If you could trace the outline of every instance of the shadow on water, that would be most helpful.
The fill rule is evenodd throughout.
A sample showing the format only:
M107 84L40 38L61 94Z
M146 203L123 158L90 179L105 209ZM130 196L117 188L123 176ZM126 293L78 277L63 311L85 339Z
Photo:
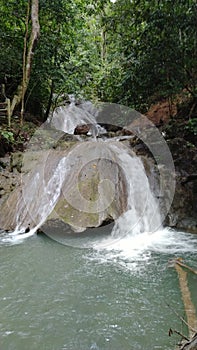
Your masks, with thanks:
M82 232L74 232L69 225L63 222L58 222L58 226L52 225L46 226L38 232L47 236L51 239L61 244L78 248L90 248L95 246L95 245L103 240L111 237L111 233L114 227L114 223L110 223L102 226L98 228L88 228Z

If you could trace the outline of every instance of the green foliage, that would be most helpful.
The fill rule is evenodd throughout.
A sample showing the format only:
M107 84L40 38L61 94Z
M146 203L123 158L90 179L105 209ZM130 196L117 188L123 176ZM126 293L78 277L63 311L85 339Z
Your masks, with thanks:
M24 1L1 0L0 5L0 48L1 52L0 61L0 83L6 82L6 92L8 97L12 97L13 94L22 77L22 66L23 44L23 37L25 28L26 2Z
M119 54L122 58L122 92L120 96L120 101L127 104L133 104L138 107L146 103L150 103L154 100L165 98L170 96L180 91L185 88L189 90L191 94L195 95L197 83L196 79L197 75L196 57L197 43L196 39L197 35L197 28L195 24L195 20L197 11L196 1L171 1L173 0L154 2L156 1L142 1L135 0L131 1L117 1L114 5L114 11L116 15L114 18L114 24L116 36L113 36L113 40L117 38L117 45L115 49L119 51Z
M52 94L73 93L90 99L121 103L142 110L154 101L172 96L184 89L195 99L197 95L197 67L196 63L197 43L197 28L196 24L197 6L195 0L182 1L178 0L144 1L140 0L118 0L114 3L109 0L90 1L74 0L69 2L61 0L40 0L39 13L41 32L38 44L35 52L30 82L25 100L26 109L35 114L41 114L50 107ZM12 97L22 77L22 59L25 29L25 20L27 5L27 0L0 0L0 46L1 50L0 65L0 83L5 82L7 97Z
M13 132L5 130L0 130L0 138L1 138L3 137L7 142L12 144L13 142L14 144L14 136Z
M194 119L190 119L187 124L186 127L187 130L192 133L196 136L197 136L197 118L192 118Z

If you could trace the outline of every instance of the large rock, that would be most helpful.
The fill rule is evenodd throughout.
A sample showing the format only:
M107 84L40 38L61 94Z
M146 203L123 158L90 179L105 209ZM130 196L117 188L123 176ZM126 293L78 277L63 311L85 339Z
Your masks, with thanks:
M73 137L67 141L68 136L63 135L52 149L37 151L28 150L21 158L21 153L13 155L11 163L12 173L8 172L8 166L0 172L1 187L0 192L0 228L12 230L17 227L24 230L35 227L40 227L44 229L55 223L56 228L64 222L79 231L87 227L96 227L114 220L127 209L128 182L125 178L125 173L120 163L120 155L126 151L132 155L131 148L141 157L152 189L156 197L159 192L158 173L158 168L145 145L135 139L121 142L77 142ZM196 210L197 194L197 181L195 175L197 161L196 150L182 139L177 138L169 142L176 169L176 187L173 202L165 221L166 225L197 232ZM165 166L163 170L163 178L166 191L163 197L158 197L161 213L165 213L171 194L168 190L169 179L172 175ZM116 144L116 153L113 149ZM22 184L18 185L21 178Z
M197 170L197 148L189 143L183 138L178 137L167 142L169 146L174 160L176 172L176 187L174 199L168 216L166 222L166 224L170 226L189 230L197 233Z
M55 219L67 223L76 229L81 230L87 227L96 227L107 221L114 220L122 214L127 208L127 185L124 172L119 164L119 160L117 155L110 146L102 142L85 142L72 145L63 151L54 150L44 151L40 154L36 167L33 163L33 170L23 176L21 186L11 193L8 199L1 207L0 227L7 230L13 230L15 229L24 230L41 227L48 220ZM26 156L27 162L23 165L29 168L29 155ZM126 148L118 143L120 151Z

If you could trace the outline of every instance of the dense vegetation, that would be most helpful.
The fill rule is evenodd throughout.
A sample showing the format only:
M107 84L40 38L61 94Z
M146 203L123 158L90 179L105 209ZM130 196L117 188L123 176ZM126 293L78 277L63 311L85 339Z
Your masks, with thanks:
M105 0L90 1L74 0L69 1L61 0L39 0L39 13L40 33L33 57L30 78L25 96L25 111L38 116L44 120L52 102L52 96L74 93L88 99L108 101L127 105L142 111L146 110L151 103L164 98L173 99L175 95L184 91L190 101L190 110L196 108L197 96L197 9L196 0ZM0 0L0 83L5 85L6 94L11 100L23 78L24 44L26 38L28 48L32 24L31 17L31 0ZM19 111L21 107L19 103L17 107ZM196 126L194 121L191 125Z

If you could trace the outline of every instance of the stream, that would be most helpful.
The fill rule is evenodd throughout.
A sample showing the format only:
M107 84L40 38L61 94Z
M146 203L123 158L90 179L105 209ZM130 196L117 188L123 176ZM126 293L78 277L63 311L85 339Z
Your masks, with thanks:
M197 236L192 234L170 230L166 228L152 234L144 233L123 238L104 247L97 239L97 247L82 249L59 243L42 234L34 235L27 239L11 236L7 233L2 233L0 237L0 270L1 274L0 295L0 349L5 350L67 350L122 350L139 349L143 350L154 349L168 350L174 349L179 337L174 335L170 338L168 334L169 328L175 329L187 333L179 318L175 315L174 310L181 316L185 315L180 292L178 279L175 269L169 266L169 261L175 257L182 256L191 266L196 267ZM189 285L193 302L197 308L196 284L197 280L196 275L189 274Z

